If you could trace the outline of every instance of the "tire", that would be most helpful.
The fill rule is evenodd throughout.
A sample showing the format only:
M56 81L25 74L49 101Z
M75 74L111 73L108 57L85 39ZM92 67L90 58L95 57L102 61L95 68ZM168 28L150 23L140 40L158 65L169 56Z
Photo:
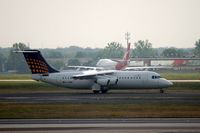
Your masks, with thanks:
M100 92L97 90L93 90L94 95L95 94L98 94Z
M164 93L164 89L163 91L161 88L160 93Z
M102 95L103 94L107 93L108 90L106 89L102 89L104 90L101 90Z

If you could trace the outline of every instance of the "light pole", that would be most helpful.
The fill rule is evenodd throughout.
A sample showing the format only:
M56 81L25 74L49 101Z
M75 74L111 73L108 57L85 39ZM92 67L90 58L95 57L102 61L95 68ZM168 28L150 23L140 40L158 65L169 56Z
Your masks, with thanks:
M131 33L127 32L125 34L125 40L127 41L127 45L128 45L130 38L130 34Z

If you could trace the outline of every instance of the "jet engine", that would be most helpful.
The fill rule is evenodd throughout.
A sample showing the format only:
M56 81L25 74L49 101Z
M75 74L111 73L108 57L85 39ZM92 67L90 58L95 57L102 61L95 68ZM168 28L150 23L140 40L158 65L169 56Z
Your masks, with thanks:
M106 78L108 77L104 78L101 78L97 79L96 83L97 81L97 85L98 84L102 86L107 86L116 85L118 81L118 79L114 77L110 78Z

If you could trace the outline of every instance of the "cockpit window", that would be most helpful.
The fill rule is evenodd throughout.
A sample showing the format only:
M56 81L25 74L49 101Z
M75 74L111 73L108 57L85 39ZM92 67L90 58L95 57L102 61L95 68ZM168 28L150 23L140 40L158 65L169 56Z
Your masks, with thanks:
M153 75L152 78L153 79L157 79L161 78L161 76L157 76Z

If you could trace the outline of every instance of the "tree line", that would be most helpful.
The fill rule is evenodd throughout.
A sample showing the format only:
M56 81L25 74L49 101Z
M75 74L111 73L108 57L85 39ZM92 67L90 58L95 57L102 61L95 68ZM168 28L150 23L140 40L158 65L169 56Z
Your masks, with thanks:
M66 64L67 65L75 65L94 66L99 59L106 58L122 58L123 55L126 48L127 47L123 47L121 43L117 42L109 42L105 48L83 48L75 46L72 46L64 48L49 49L47 48L43 49L39 49L42 53L43 55L51 65L58 69L65 69ZM147 40L140 40L134 43L134 49L132 49L132 55L131 53L132 58L147 58L152 57L156 58L163 57L167 58L184 57L200 57L200 39L195 42L194 47L195 48L185 48L187 49L181 48L170 47L168 48L153 48L153 44L151 43ZM22 54L16 53L12 51L30 49L26 44L22 43L16 43L10 48L0 48L0 72L7 72L11 70L16 70L16 72L21 73L28 73L30 72L24 58Z

